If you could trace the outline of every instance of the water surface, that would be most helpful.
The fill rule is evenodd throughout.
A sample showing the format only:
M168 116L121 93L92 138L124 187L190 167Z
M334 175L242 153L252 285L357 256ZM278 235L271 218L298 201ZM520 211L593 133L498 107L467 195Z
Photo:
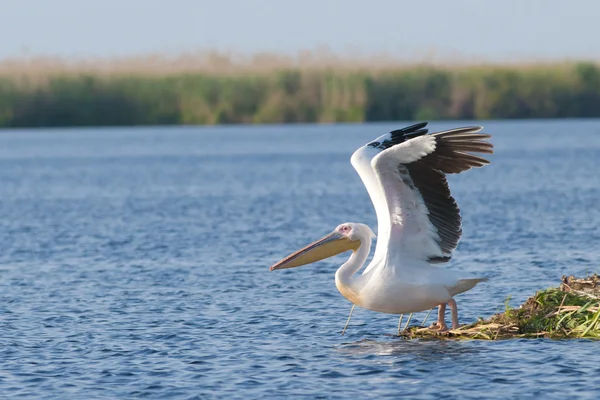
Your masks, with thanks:
M0 140L0 397L75 399L88 398L262 398L266 397L377 398L383 397L516 398L597 398L599 392L600 342L586 341L517 340L497 342L408 341L394 337L396 317L357 309L346 335L339 335L351 306L335 289L333 275L345 255L298 269L270 273L268 267L281 257L349 220L377 226L370 201L349 161L353 149L404 123L324 126L214 127L1 131ZM449 268L489 277L490 281L456 298L463 324L502 310L507 296L515 307L537 290L557 283L562 275L597 271L600 264L600 120L566 121L485 122L496 148L491 166L450 177L451 188L464 214L463 239ZM444 129L464 123L431 123L432 129Z

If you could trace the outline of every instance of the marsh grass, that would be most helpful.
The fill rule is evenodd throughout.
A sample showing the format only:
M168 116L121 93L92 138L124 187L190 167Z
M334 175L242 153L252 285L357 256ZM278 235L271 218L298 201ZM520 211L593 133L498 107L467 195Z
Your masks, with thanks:
M114 59L69 60L54 58L30 58L0 61L0 127L23 127L238 124L267 123L315 123L444 119L449 120L522 118L577 118L600 117L600 67L594 62L507 64L417 62L383 57L346 58L327 53L307 53L292 57L270 54L263 54L241 57L225 53L207 52L169 57L156 55Z
M411 327L400 336L411 338L473 339L490 340L521 338L536 338L543 337L556 339L577 338L587 338L600 339L600 275L594 274L585 278L563 277L561 285L557 288L549 288L538 292L518 308L514 309L506 305L505 312L494 315L486 320L481 319L475 323L442 333L435 332L427 328Z

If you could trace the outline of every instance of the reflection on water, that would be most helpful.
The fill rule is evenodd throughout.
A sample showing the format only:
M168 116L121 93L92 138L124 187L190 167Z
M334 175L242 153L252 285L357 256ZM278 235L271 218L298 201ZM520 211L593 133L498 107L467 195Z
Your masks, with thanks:
M409 340L402 338L398 338L393 340L381 341L366 339L359 340L351 343L343 343L337 350L342 354L347 354L353 356L366 356L370 355L381 356L392 356L392 359L414 358L426 361L434 361L449 357L456 361L468 361L473 355L477 355L481 349L474 348L466 345L465 342L460 342L448 340Z

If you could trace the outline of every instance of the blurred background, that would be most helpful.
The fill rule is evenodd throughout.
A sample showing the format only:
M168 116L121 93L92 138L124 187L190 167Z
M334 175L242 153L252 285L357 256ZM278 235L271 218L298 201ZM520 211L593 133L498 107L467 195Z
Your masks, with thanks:
M453 119L558 118L600 117L600 29L597 23L600 4L591 0L544 0L488 2L474 0L436 1L354 0L254 1L232 0L102 0L57 0L50 2L31 0L10 0L3 2L0 33L0 127L27 127L259 123L392 121L396 120Z

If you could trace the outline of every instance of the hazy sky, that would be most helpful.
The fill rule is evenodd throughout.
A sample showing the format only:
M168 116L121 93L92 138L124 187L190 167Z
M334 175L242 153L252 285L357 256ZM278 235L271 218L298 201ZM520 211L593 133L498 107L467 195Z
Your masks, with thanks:
M293 53L326 45L335 52L387 53L394 56L421 55L432 51L445 55L458 54L496 60L532 57L545 58L600 58L600 1L588 0L297 0L0 0L0 59L22 55L108 56L163 52L172 54L205 49L231 50L246 53L269 51Z

